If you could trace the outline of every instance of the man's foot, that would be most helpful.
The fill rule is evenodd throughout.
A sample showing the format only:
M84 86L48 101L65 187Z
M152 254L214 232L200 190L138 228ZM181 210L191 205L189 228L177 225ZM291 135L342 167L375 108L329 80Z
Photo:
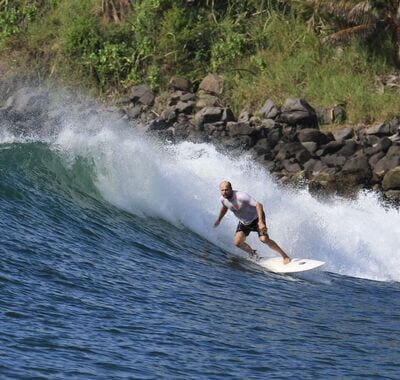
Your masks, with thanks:
M283 258L283 261L285 265L289 263L291 260L291 258L287 256Z
M260 257L258 255L256 250L251 250L253 251L249 254L251 259L256 260L254 261L259 261Z

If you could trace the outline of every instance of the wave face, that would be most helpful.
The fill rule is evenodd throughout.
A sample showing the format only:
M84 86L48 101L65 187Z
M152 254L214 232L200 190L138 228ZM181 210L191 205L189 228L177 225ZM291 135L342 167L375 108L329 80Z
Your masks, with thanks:
M18 133L9 122L0 123L0 252L1 347L0 373L3 378L129 378L218 379L232 373L232 378L302 377L357 377L370 372L393 378L400 370L398 362L400 342L398 337L400 264L400 215L397 209L383 207L374 193L361 193L353 200L334 198L324 201L314 198L306 190L288 190L279 186L264 169L245 156L234 157L216 151L212 145L187 143L175 145L161 144L148 136L140 125L133 127L108 112L74 105L59 105L53 112L59 113L60 124L42 126L27 124ZM325 272L283 277L268 273L243 258L243 254L233 246L232 239L237 221L228 213L218 228L212 227L220 209L218 185L224 179L230 180L236 189L247 191L265 205L270 234L292 257L306 257L326 261ZM251 235L248 241L265 256L274 256Z
M91 161L95 187L108 202L135 215L144 215L160 218L176 226L183 226L228 251L233 251L231 239L237 222L229 213L219 228L215 230L212 226L220 207L218 185L222 179L229 179L233 184L234 188L249 192L265 206L271 236L282 245L291 256L319 259L328 262L326 269L338 274L383 281L400 281L400 215L398 210L383 207L375 193L360 193L357 199L349 200L335 198L328 202L316 199L304 190L294 191L286 190L276 184L266 171L246 157L231 157L217 152L213 146L205 144L182 143L176 146L162 146L148 139L137 131L101 126L89 132L71 125L63 129L51 145L51 149L59 154L66 163L71 163L78 159ZM273 255L253 237L249 240L258 250L266 255Z

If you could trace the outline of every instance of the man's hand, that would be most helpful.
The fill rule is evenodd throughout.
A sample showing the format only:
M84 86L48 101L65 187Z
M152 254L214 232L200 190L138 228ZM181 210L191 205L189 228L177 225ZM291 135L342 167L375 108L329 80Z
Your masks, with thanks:
M261 220L258 224L258 228L260 232L265 232L263 231L267 232L267 227Z

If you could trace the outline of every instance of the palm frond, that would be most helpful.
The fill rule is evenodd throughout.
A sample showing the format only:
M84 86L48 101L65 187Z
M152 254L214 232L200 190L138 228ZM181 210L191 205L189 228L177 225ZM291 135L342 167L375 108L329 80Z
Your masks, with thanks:
M341 0L337 1L331 0L313 0L316 5L317 12L321 12L329 14L343 20L347 23L351 25L358 24L365 24L369 23L373 20L375 20L380 17L377 14L376 9L372 5L370 0L356 1L346 0L348 1Z
M376 28L376 24L367 24L363 25L359 25L344 29L330 35L326 37L322 40L323 43L335 45L347 42L356 37L360 38L365 39L369 36L374 32Z

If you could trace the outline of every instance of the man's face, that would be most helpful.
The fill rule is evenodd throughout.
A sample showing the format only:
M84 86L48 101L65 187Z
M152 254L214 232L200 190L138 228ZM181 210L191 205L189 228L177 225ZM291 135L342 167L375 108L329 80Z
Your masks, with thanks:
M223 197L227 199L231 198L233 192L231 187L229 183L223 182L220 185L220 192L222 196Z

